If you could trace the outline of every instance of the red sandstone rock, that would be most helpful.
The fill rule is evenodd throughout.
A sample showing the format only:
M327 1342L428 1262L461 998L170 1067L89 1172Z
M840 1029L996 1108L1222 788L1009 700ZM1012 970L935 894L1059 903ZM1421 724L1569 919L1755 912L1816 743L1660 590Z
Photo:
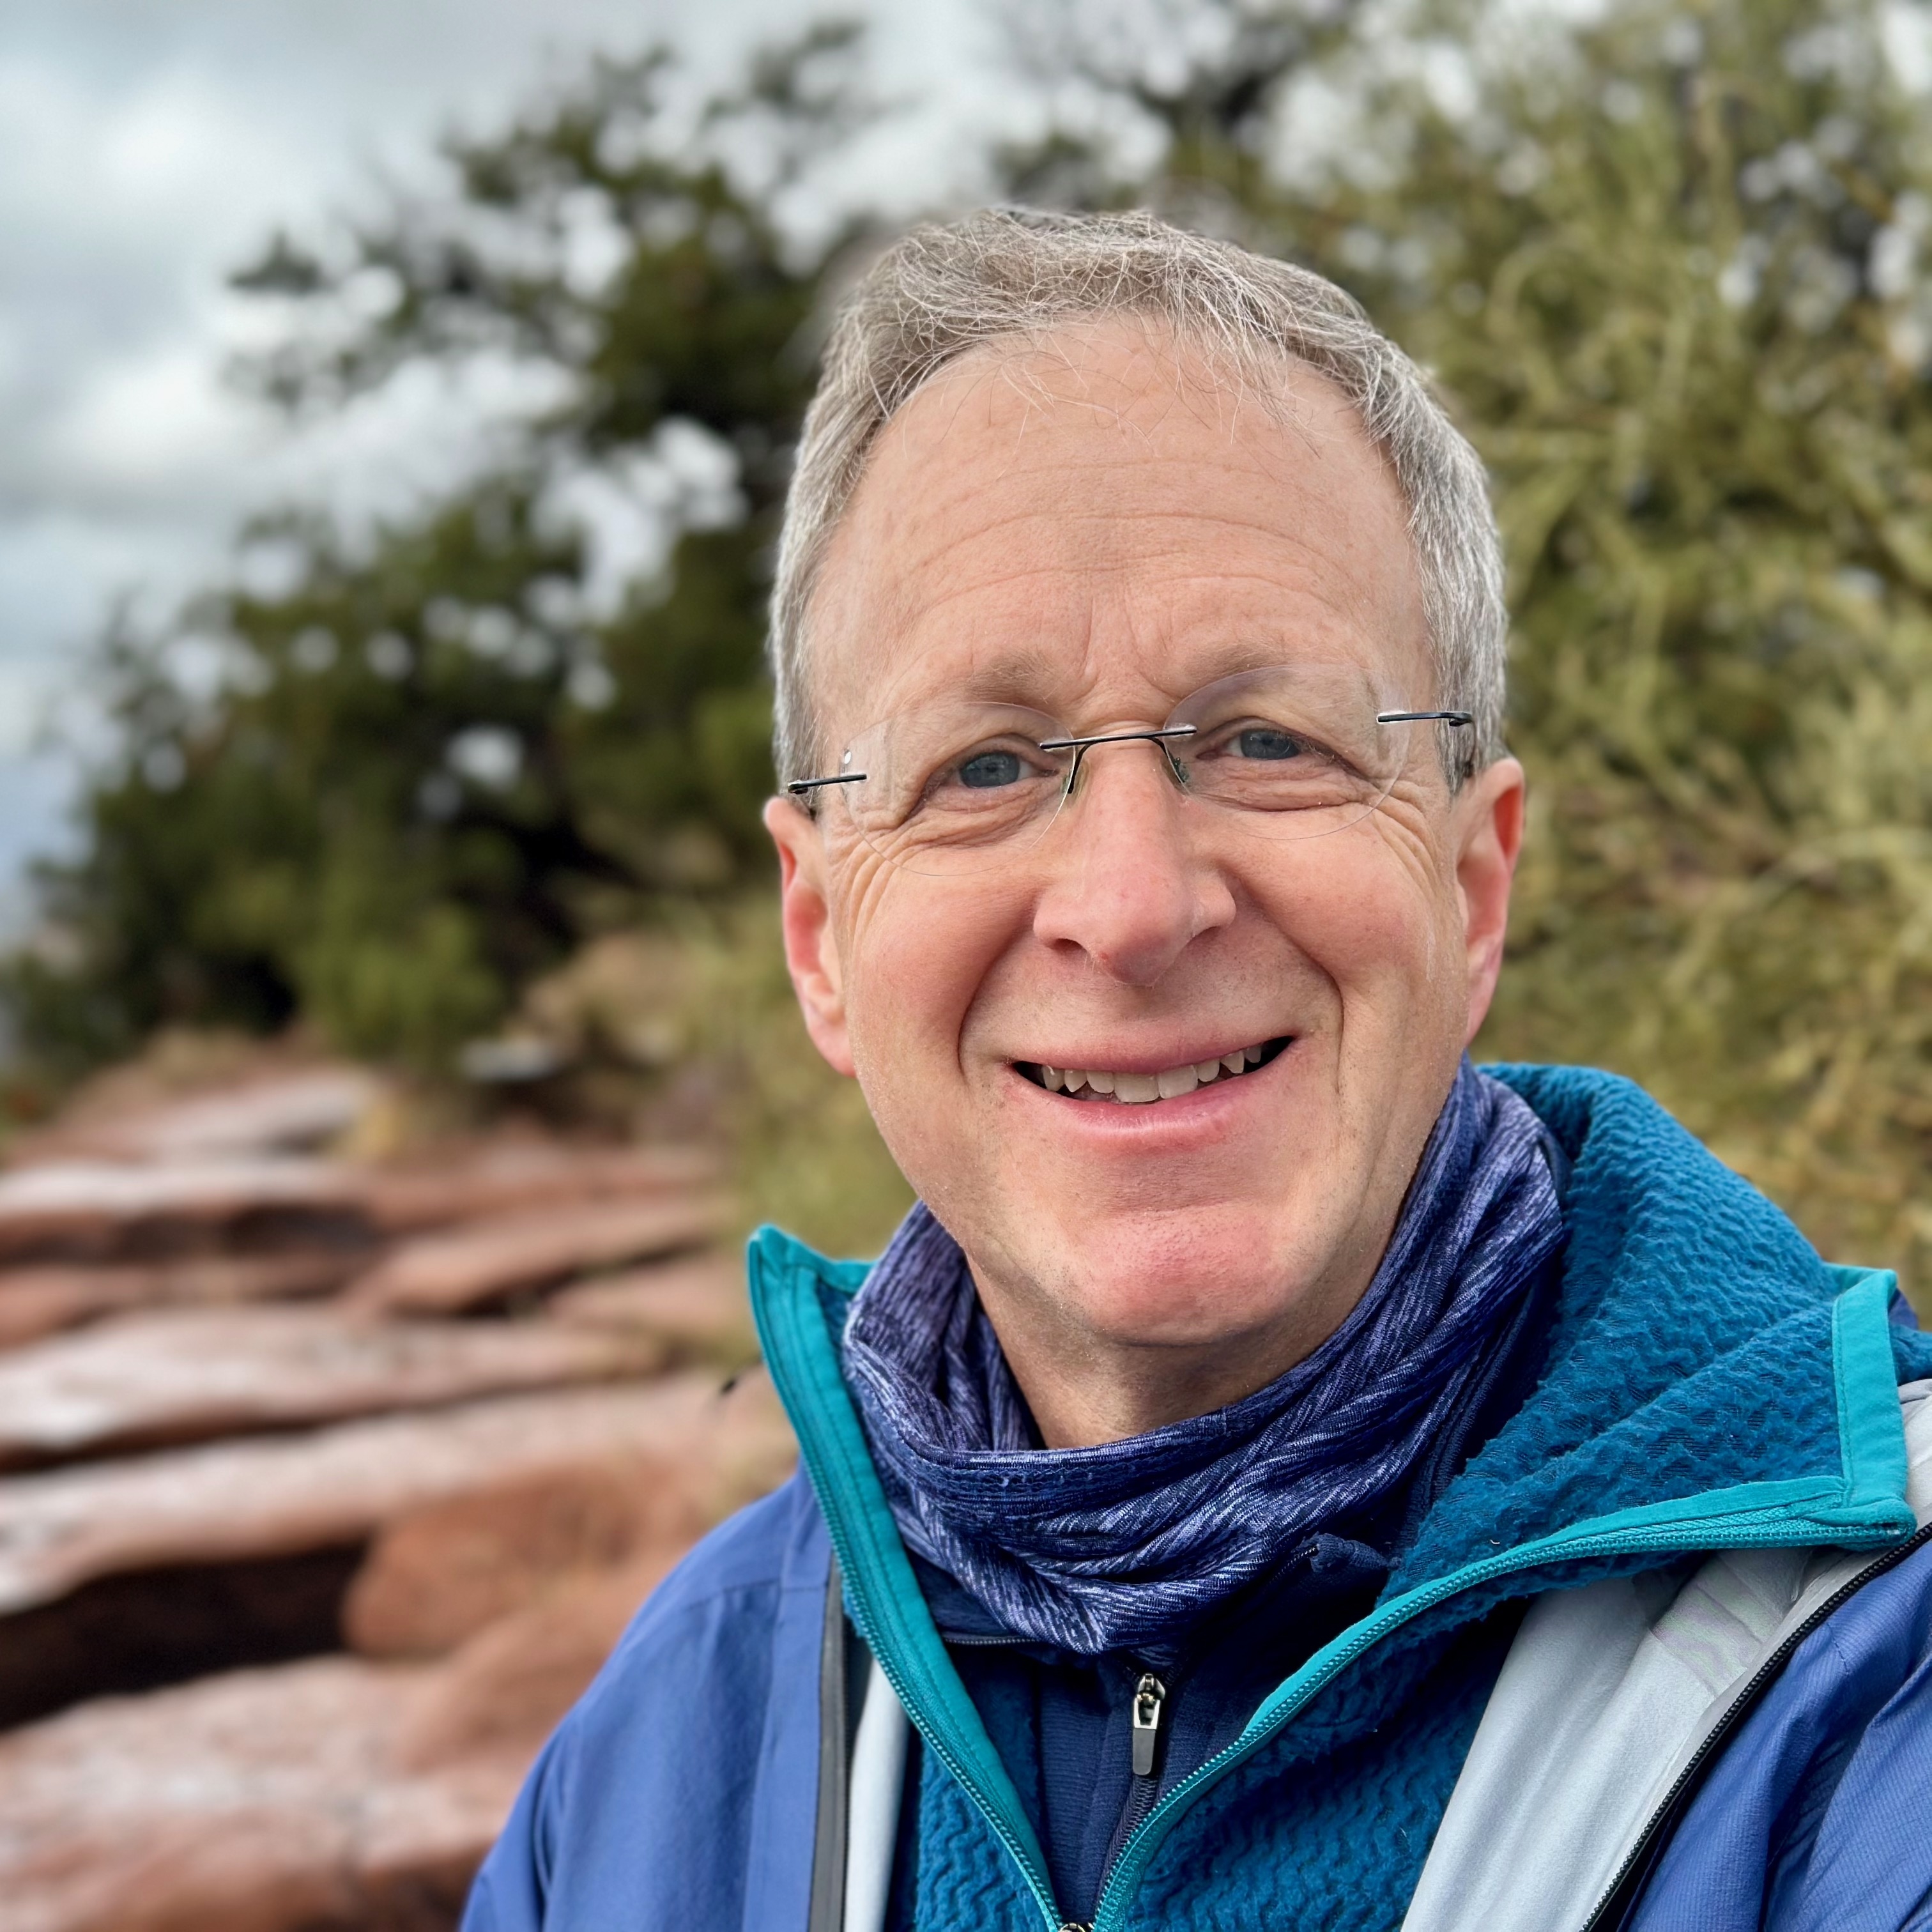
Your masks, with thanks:
M489 1624L527 1607L569 1585L620 1568L647 1542L678 1550L688 1546L706 1526L674 1469L636 1460L566 1469L481 1491L411 1514L379 1533L344 1605L343 1630L351 1648L371 1657L429 1657L449 1652Z
M600 1276L561 1289L545 1304L549 1318L566 1324L622 1333L641 1333L659 1339L682 1356L735 1363L755 1359L758 1346L746 1292L743 1263L736 1256L703 1255Z
M134 1698L104 1699L0 1738L0 1923L8 1932L424 1932L454 1924L472 1874L500 1828L536 1750L586 1684L682 1545L640 1549L622 1568L576 1582L483 1630L441 1665L406 1665L338 1657L216 1677Z
M792 1463L791 1442L766 1382L758 1377L734 1391L718 1424L679 1456L626 1457L545 1472L426 1507L393 1520L379 1533L351 1588L343 1612L343 1630L352 1647L373 1656L419 1656L447 1652L499 1618L542 1602L590 1576L655 1559L674 1560L718 1520L782 1481Z
M526 1609L482 1628L430 1678L395 1736L396 1763L419 1772L507 1755L521 1762L530 1758L592 1680L651 1591L685 1552L686 1542L675 1540L640 1548L622 1568L603 1574L570 1580Z
M700 1149L680 1148L596 1148L546 1142L508 1141L452 1160L442 1154L432 1163L371 1168L362 1178L362 1197L371 1221L389 1232L408 1232L456 1222L611 1198L689 1194L716 1184L718 1164Z
M0 1736L0 1932L446 1932L537 1744L590 1677L655 1581L711 1522L782 1479L792 1460L789 1434L761 1371L723 1393L710 1373L478 1398L483 1391L643 1373L669 1358L738 1362L752 1350L738 1265L710 1256L558 1287L575 1276L703 1245L720 1230L715 1160L692 1149L608 1149L509 1138L374 1166L275 1154L335 1138L377 1090L353 1069L284 1069L179 1101L133 1090L55 1130L0 1178L0 1463L142 1449L124 1460L0 1476L0 1644L18 1682L8 1722L90 1695L95 1700ZM434 1323L392 1316L463 1314L552 1288L560 1319ZM366 1654L242 1672L232 1663L337 1641L337 1622ZM102 1687L209 1669L228 1672L131 1697L100 1697ZM356 1273L349 1295L322 1308L202 1307L328 1294ZM161 1446L220 1430L282 1432L191 1448Z
M112 1314L176 1305L219 1304L297 1299L329 1293L341 1286L364 1263L355 1252L320 1247L280 1254L197 1256L172 1262L115 1265L47 1264L0 1270L0 1349L14 1347Z
M133 1105L84 1106L73 1116L10 1149L10 1166L58 1160L170 1162L316 1148L350 1130L382 1091L380 1080L362 1068L338 1065L262 1071L203 1092Z
M686 1197L589 1204L564 1211L520 1214L470 1224L452 1233L422 1237L401 1245L351 1288L349 1299L356 1306L391 1312L453 1314L488 1306L523 1293L550 1287L571 1276L700 1245L718 1234L725 1219L724 1205L713 1196Z
M586 1149L511 1145L458 1165L380 1168L302 1158L269 1156L201 1157L142 1165L96 1160L50 1160L0 1174L0 1263L33 1258L94 1261L206 1252L222 1243L372 1244L384 1233L404 1232L482 1216L554 1225L566 1210L586 1219L634 1208L689 1206L716 1176L716 1162L702 1151L674 1148ZM648 1240L642 1248L619 1248L609 1265L658 1250Z
M242 1232L288 1238L368 1239L357 1176L340 1165L301 1159L236 1158L156 1166L131 1166L101 1162L56 1162L0 1174L0 1262L36 1258L92 1260L207 1251L214 1234Z
M0 1355L0 1468L384 1412L446 1404L509 1390L649 1372L662 1365L666 1346L645 1335L596 1334L526 1322L467 1324L377 1322L325 1307L182 1310L136 1316Z
M522 1559L566 1558L573 1564L511 1613L495 1616L440 1664L409 1664L339 1657L218 1676L136 1697L103 1699L0 1738L0 1928L20 1932L446 1932L541 1742L588 1682L638 1608L685 1547L694 1524L668 1496L705 1496L704 1470L743 1484L758 1454L774 1479L778 1414L767 1382L752 1376L723 1398L710 1390L694 1414L686 1390L653 1418L652 1434L678 1423L682 1462L656 1455L608 1457L595 1466L613 1486L601 1492L579 1472L578 1519L559 1539L557 1516L539 1502L494 1541ZM417 1552L450 1553L453 1531L488 1534L487 1508L429 1508L418 1518ZM497 1490L496 1502L564 1496L569 1486L532 1477Z
M56 1600L90 1579L157 1566L218 1562L352 1544L410 1511L474 1490L626 1455L685 1458L711 1468L727 1488L773 1461L773 1430L782 1427L762 1376L748 1378L730 1396L721 1396L714 1377L691 1372L648 1384L501 1397L448 1409L343 1424L305 1435L226 1442L0 1480L0 1613Z
M506 1748L418 1769L399 1748L435 1679L435 1670L334 1657L271 1670L236 1672L138 1697L105 1699L0 1738L0 1924L8 1932L424 1932L454 1924L471 1874L506 1815L529 1753Z

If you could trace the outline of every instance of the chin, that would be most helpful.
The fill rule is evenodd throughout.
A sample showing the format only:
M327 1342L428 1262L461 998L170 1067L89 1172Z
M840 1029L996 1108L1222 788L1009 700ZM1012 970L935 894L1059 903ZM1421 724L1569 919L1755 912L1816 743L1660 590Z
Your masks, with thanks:
M1113 1346L1197 1347L1226 1342L1290 1322L1318 1269L1280 1238L1277 1215L1223 1209L1114 1216L1082 1229L1070 1251L1079 1257L1078 1276L1067 1279L1062 1253L1036 1278L1063 1275L1057 1301L1079 1311L1079 1320L1094 1337Z

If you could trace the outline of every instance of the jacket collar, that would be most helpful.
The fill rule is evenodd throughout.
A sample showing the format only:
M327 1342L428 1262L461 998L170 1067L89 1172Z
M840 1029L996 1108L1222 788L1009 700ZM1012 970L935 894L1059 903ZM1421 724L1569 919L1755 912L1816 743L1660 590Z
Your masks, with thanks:
M1538 1389L1443 1494L1390 1584L1394 1595L1505 1547L1550 1537L1592 1520L1656 1510L1665 1521L1684 1505L1723 1491L1792 1510L1795 1541L1807 1540L1808 1525L1832 1539L1900 1524L1904 1466L1888 1314L1892 1276L1826 1264L1786 1216L1628 1081L1586 1069L1498 1066L1489 1070L1517 1090L1550 1127L1573 1164L1564 1199L1568 1244L1547 1360Z

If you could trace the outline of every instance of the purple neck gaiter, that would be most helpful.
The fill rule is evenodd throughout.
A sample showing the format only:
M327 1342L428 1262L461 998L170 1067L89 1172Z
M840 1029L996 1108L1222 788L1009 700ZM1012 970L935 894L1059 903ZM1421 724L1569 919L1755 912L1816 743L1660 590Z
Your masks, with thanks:
M1465 1060L1428 1143L1382 1262L1361 1301L1322 1346L1271 1384L1225 1408L1112 1444L1065 1450L1042 1448L958 1246L921 1203L914 1207L856 1298L844 1334L844 1368L896 1523L909 1548L952 1575L1013 1633L1085 1655L1169 1642L1322 1529L1356 1520L1404 1488L1438 1426L1482 1370L1534 1280L1563 1243L1562 1214L1545 1129L1520 1098Z

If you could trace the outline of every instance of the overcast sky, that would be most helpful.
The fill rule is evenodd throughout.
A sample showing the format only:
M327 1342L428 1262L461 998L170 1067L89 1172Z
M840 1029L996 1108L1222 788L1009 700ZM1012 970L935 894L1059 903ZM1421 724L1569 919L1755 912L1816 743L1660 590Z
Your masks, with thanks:
M224 387L220 370L247 318L224 281L278 223L302 230L370 196L376 179L419 170L442 128L491 125L537 84L592 48L619 51L668 38L705 70L724 70L753 41L794 31L819 10L788 0L6 0L0 8L0 922L18 917L24 861L58 843L71 778L67 759L34 748L43 718L75 690L82 654L118 596L171 601L220 567L233 526L251 510L298 495L366 507L452 473L478 430L446 405L397 398L302 436ZM919 104L879 138L877 173L908 208L952 191L962 124L982 123L998 92L991 34L971 0L845 0L836 10L871 16L880 82Z

